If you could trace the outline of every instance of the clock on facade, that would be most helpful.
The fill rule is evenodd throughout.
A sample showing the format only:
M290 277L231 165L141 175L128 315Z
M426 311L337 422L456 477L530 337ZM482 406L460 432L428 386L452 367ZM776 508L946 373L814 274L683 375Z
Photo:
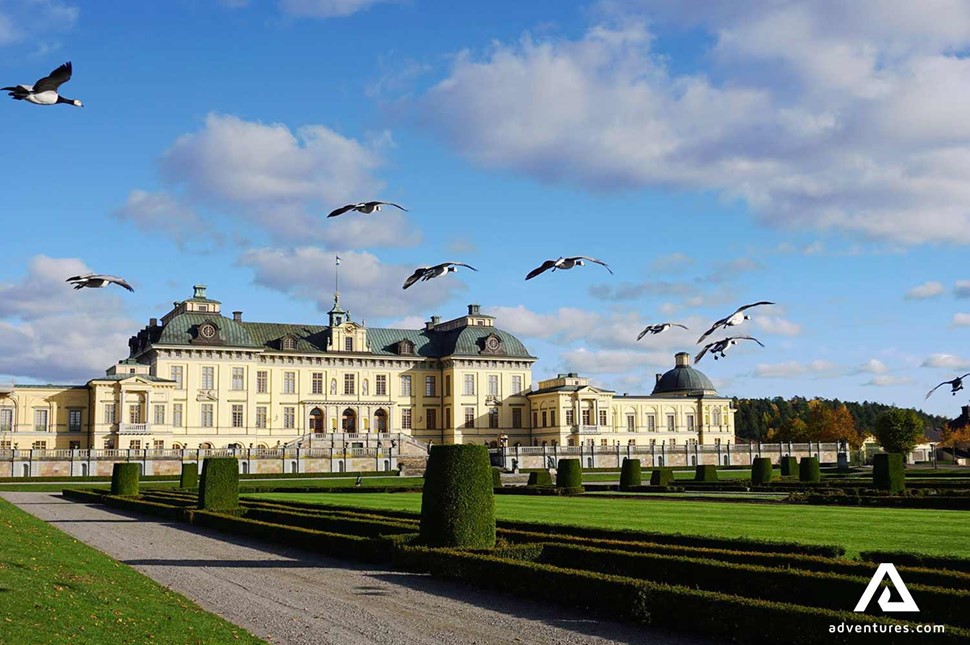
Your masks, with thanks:
M501 342L498 338L494 336L489 336L485 341L485 346L487 350L491 351L495 351L499 349Z
M215 325L207 324L202 325L199 332L202 337L206 339L210 339L214 337L216 333Z

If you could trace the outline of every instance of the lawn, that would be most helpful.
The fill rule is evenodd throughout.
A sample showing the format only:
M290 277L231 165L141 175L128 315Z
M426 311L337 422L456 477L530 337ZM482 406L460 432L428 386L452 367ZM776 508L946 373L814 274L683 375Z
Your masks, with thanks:
M352 474L346 477L334 478L309 477L305 478L255 479L240 478L240 486L251 488L282 488L286 487L303 488L318 488L351 487L355 486L356 476ZM0 482L0 492L58 492L66 488L79 489L110 487L110 480L73 482L68 478L62 478L56 484L41 481L27 482ZM399 477L363 476L362 487L422 487L423 477ZM178 486L178 478L170 481L153 480L140 482L140 489L163 488L174 488Z
M970 557L970 515L962 511L863 508L782 504L743 504L727 502L583 497L550 497L502 495L495 498L497 518L607 528L792 541L820 544L841 544L851 557L863 550L901 550L931 554ZM382 494L325 493L285 494L266 493L255 497L377 509L420 511L421 495L408 493Z
M583 472L583 481L591 483L604 482L618 482L620 477L620 470L613 472ZM751 475L750 469L732 469L730 470L718 470L718 476L719 480L749 480ZM674 478L678 480L693 480L695 476L695 470L674 470ZM648 483L650 475L651 468L642 468L644 483Z
M3 548L0 552L0 643L200 643L264 643L243 629L205 611L186 598L161 586L133 569L82 543L0 499L0 530L3 536Z

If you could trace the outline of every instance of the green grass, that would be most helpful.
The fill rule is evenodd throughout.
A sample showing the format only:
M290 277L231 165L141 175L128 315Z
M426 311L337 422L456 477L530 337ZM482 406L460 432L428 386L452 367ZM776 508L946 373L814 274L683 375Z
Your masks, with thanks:
M346 488L355 486L355 477L343 479L322 479L282 481L240 480L240 488L279 488L284 487L317 488L321 489L339 487ZM424 481L422 477L405 477L396 476L392 477L362 477L360 486L364 488L383 487L395 488L399 487L408 488L418 488L423 486Z
M863 550L897 550L931 554L970 557L970 522L965 511L865 508L768 504L742 504L727 502L597 498L593 496L574 497L504 496L496 496L496 514L498 520L519 520L605 528L792 541L819 544L841 544L851 557ZM258 494L259 498L354 506L369 509L420 511L420 494L367 494L309 493L305 494Z
M583 481L591 483L598 482L619 482L620 472L618 469L616 472L583 472ZM729 470L718 470L718 476L719 480L746 480L750 479L750 469L739 470L735 469ZM686 480L693 480L695 475L695 469L688 470L675 470L674 475L675 479ZM649 480L649 474L652 468L648 467L643 468L645 482Z
M71 482L67 478L61 481L70 483L53 483L35 482L13 483L0 484L0 493L5 492L59 492L66 488L78 489L101 488L110 488L110 480L104 481ZM140 482L140 489L145 490L155 488L174 488L178 486L178 480L173 481L144 481Z
M200 643L264 643L241 628L205 611L186 598L161 586L133 569L78 541L5 501L0 499L0 532L4 536L0 556L0 642L9 643Z
M240 479L240 488L273 488L290 487L313 488L354 487L356 475L351 474L346 477L338 478L319 478L309 477L305 479L288 478L284 479ZM110 487L110 478L102 481L80 481L75 483L69 478L57 480L63 483L23 482L0 483L0 492L58 492L66 488L79 489ZM419 487L423 485L423 477L398 477L364 476L361 483L365 487ZM161 488L177 488L179 483L177 478L169 481L140 481L140 489Z

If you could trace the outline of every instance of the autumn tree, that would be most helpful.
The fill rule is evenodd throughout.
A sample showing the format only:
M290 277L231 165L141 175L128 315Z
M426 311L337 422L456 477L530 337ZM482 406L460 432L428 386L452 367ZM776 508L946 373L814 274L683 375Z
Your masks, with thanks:
M915 411L907 409L892 408L881 414L876 421L874 436L885 452L890 453L909 453L924 436L924 426L922 421Z

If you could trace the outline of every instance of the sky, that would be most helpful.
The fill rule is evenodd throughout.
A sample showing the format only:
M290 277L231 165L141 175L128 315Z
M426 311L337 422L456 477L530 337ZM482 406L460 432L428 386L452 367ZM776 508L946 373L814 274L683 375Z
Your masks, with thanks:
M647 393L678 351L699 352L699 334L742 304L768 299L736 333L758 337L699 365L724 395L743 397L800 396L879 401L955 417L970 396L929 388L970 371L970 49L970 4L962 0L675 1L617 0L462 3L434 0L183 0L159 3L0 0L0 85L29 84L70 59L75 75L60 91L85 107L0 101L3 261L0 265L0 381L83 383L127 355L127 338L204 283L226 311L243 310L245 320L324 324L333 299L334 255L340 254L341 303L368 326L418 327L432 315L455 318L474 302L537 355L534 380L573 370L616 392ZM546 259L575 254L603 259L615 273L593 264L524 281L525 274ZM63 280L85 270L124 276L135 288L73 291ZM476 267L401 290L414 267L458 260ZM393 201L409 209L326 218L339 205L374 199ZM636 341L644 325L670 321L688 326Z

